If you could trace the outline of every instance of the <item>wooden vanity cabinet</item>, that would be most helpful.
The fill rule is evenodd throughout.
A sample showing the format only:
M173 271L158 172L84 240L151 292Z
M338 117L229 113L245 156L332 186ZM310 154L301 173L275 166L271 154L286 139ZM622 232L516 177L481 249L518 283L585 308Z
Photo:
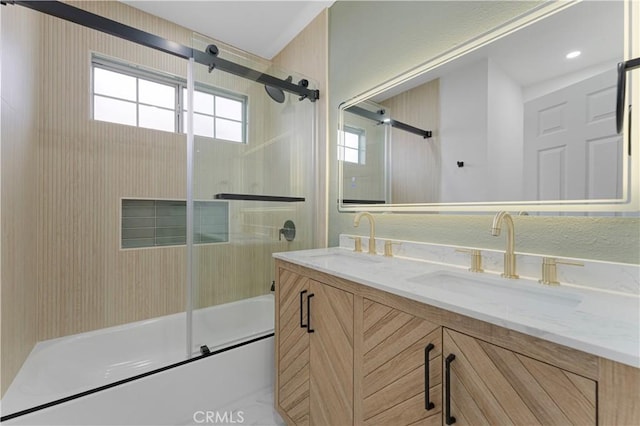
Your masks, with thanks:
M364 298L363 304L362 375L362 420L364 425L407 425L411 424L432 425L440 425L442 408L441 402L442 392L441 382L442 362L442 328L438 325L391 307Z
M304 425L353 425L353 294L319 282L286 269L278 269L278 280L276 288L276 361L277 365L276 394L279 412L289 424Z
M469 425L596 425L596 382L592 380L455 331L445 328L443 334L443 347L445 386L445 406L449 402L449 407L445 407L444 424Z
M276 407L288 425L439 425L443 424L474 425L514 424L519 425L640 425L640 369L632 367L502 327L451 312L287 262L276 261ZM429 371L427 387L425 371ZM434 407L427 409L429 401Z

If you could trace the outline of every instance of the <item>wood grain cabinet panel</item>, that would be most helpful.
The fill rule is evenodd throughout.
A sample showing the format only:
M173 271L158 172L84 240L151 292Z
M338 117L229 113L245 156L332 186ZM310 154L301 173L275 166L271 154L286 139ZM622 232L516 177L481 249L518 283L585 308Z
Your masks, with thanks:
M276 311L276 398L278 410L288 424L307 425L479 425L640 425L640 369L622 364L436 308L380 291L324 273L285 262L277 262ZM426 410L425 358L429 368L429 402L434 404L434 409ZM425 357L425 347L433 345Z
M286 270L281 270L277 289L278 323L277 333L278 353L277 361L278 387L278 402L280 406L297 425L309 425L309 334L306 329L300 326L301 293L308 290L310 286L310 280L304 276L298 275ZM303 318L307 314L303 313Z
M469 336L445 328L443 334L443 357L456 356L450 363L450 387L446 387L447 368L445 363L445 402L450 397L450 413L445 412L445 424L466 425L596 425L596 382L575 374ZM447 421L450 416L455 418L455 422Z
M365 425L380 425L439 424L441 420L441 378L442 328L438 325L385 305L364 299L363 310L363 419ZM426 394L426 379L425 368L429 368L429 398Z
M353 425L353 307L354 299L353 294L319 282L285 269L279 269L276 291L277 304L276 311L277 332L276 337L277 380L276 385L278 409L289 424L304 425Z

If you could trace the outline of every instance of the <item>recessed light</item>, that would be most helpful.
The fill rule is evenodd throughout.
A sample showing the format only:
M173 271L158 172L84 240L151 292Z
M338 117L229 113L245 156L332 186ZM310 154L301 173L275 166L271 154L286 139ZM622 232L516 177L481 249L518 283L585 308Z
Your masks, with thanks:
M572 59L577 57L581 55L581 51L576 51L578 50L570 52L566 55L567 60L568 59Z

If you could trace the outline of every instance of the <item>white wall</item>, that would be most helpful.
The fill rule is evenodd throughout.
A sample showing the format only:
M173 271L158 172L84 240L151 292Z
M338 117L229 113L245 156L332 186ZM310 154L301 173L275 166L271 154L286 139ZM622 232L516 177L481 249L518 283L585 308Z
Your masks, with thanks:
M523 146L524 142L523 123L524 107L521 87L515 82L499 67L490 59L488 65L488 74L487 133L487 143L488 189L485 201L523 200Z
M446 202L501 201L522 199L523 133L523 109L521 88L491 60L484 59L441 77L441 112L442 162L442 180L441 201ZM458 161L465 162L463 167L456 166Z
M487 60L482 60L440 78L440 83L442 175L441 202L481 201L486 198L487 180L487 106L488 98L487 85L488 73ZM464 167L457 167L457 161L464 161Z

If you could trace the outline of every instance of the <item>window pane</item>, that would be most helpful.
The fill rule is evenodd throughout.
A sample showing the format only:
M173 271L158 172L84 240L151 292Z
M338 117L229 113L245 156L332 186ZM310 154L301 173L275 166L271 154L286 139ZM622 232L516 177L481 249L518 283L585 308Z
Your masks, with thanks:
M175 114L173 110L168 110L160 108L142 105L139 105L139 126L142 127L166 131L175 132Z
M213 129L213 117L208 116L200 114L194 114L194 133L195 135L213 138L214 134ZM184 133L188 132L187 131L188 121L188 115L186 112L184 115Z
M194 112L196 112L210 115L214 115L214 96L208 93L194 90ZM187 95L187 89L183 89L183 100L184 104L183 107L186 112L188 104Z
M215 116L240 121L242 120L242 102L218 96L216 96L215 100L216 112Z
M94 119L103 121L136 126L136 104L130 102L117 100L100 96L94 96Z
M346 162L357 163L359 163L358 150L354 150L349 148L345 148L345 152L344 153Z
M175 108L175 87L170 85L162 84L140 79L139 82L139 102L173 109Z
M136 99L136 78L119 73L106 70L98 67L94 67L94 94L101 94L113 97L135 101Z
M214 102L214 96L210 94L198 91L194 91L194 111L197 112L212 115L214 114L214 108L213 110Z
M238 122L232 121L216 118L216 133L215 138L239 142L243 142L242 133L242 123Z
M349 148L358 149L359 149L359 135L357 134L352 133L348 132L345 132L344 136L345 146Z

